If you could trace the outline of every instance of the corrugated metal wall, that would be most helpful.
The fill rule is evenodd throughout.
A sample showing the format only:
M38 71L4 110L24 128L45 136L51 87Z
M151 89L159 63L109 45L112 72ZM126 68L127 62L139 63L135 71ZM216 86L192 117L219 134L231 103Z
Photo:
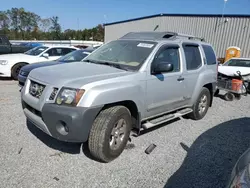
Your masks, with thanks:
M230 46L237 46L241 48L241 57L250 57L250 18L238 17L197 17L189 16L191 17L169 16L163 16L161 17L157 17L145 19L105 26L105 42L107 42L118 38L129 32L136 31L153 31L156 27L158 25L157 31L173 31L187 34L191 34L197 36L204 37L206 41L212 44L216 51L218 57L224 57L226 48ZM222 22L226 20L228 22Z

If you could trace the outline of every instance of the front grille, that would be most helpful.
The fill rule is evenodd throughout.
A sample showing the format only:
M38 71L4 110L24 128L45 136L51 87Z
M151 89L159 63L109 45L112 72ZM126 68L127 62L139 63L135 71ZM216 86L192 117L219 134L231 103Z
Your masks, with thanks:
M53 90L49 98L49 100L54 100L55 97L58 91L58 88L53 88Z
M29 111L38 116L42 118L42 116L41 112L35 109L26 103L27 102L22 101L23 108L27 108Z
M32 81L31 80L30 88L29 86L29 91L30 95L39 99L41 96L45 88L45 85Z

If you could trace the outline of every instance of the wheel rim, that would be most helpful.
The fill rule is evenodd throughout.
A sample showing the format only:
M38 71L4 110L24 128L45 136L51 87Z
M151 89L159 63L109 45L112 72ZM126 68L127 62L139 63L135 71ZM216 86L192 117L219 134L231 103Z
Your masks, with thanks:
M110 148L113 150L117 149L118 148L119 148L122 143L124 139L126 126L127 126L126 121L123 119L121 119L117 121L112 130L110 138Z
M199 109L198 109L200 114L204 113L206 109L207 105L207 97L208 96L204 95L200 98L199 105Z

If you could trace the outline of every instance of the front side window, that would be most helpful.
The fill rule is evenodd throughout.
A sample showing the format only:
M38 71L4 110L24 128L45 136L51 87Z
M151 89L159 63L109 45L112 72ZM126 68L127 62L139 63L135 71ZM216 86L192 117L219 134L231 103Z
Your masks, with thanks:
M40 47L36 47L29 50L23 53L29 55L38 56L39 55L47 49L49 48L44 46L38 46Z
M180 71L180 65L179 48L177 47L166 47L161 49L160 49L159 53L156 56L153 62L153 66L155 66L159 63L168 63L173 65L173 71L171 72L176 72Z
M66 54L63 54L63 48L52 48L50 49L45 53L48 53L50 57L51 56L61 56Z
M139 69L143 64L155 47L157 43L155 42L150 42L131 40L116 40L111 42L110 42L100 47L90 54L84 61L94 61L97 63L107 63L119 66L120 67L126 68L127 70L131 70L135 71Z
M186 62L186 66L187 70L194 70L199 68L202 64L201 54L198 46L194 45L184 45L183 48L185 54Z

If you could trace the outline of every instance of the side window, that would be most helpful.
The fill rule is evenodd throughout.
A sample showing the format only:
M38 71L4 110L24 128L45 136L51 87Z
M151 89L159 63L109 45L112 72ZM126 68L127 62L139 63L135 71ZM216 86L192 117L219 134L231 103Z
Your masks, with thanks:
M156 56L154 60L153 65L155 66L159 63L164 62L172 64L174 68L172 72L176 72L180 71L180 65L179 48L177 47L165 47L167 48L160 49L159 53Z
M62 55L65 55L73 51L75 51L75 49L71 48L62 48Z
M199 47L194 45L184 45L183 48L185 55L186 60L186 64L187 70L193 70L197 69L202 65L202 61L201 54L199 50Z
M207 65L215 65L217 62L215 54L215 52L214 52L212 47L208 45L202 45L203 51L204 51L207 62Z
M63 53L63 48L52 48L46 52L47 54L48 52L49 56L62 56L63 55L62 51Z

